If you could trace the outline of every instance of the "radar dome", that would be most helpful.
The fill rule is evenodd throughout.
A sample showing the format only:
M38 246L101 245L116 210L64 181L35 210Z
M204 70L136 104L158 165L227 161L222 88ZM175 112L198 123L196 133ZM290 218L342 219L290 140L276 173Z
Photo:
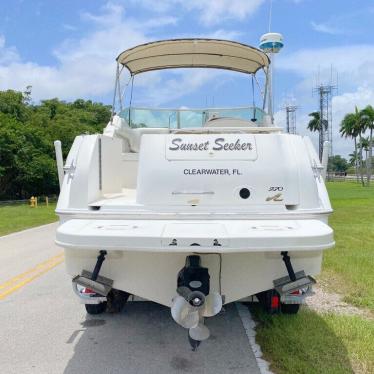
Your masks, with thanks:
M283 47L283 36L279 33L267 33L263 35L262 35L260 39L260 43L259 48L265 52L266 53L278 53Z

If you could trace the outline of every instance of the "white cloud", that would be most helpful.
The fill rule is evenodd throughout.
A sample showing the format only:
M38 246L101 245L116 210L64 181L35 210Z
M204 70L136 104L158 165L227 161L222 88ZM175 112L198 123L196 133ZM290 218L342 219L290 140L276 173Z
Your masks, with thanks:
M66 39L58 46L52 52L57 61L57 65L43 65L30 61L23 61L15 48L6 46L5 37L0 35L0 89L10 89L23 90L26 86L31 85L34 101L55 97L67 100L72 100L79 97L87 97L98 98L111 93L113 89L115 65L115 57L122 51L135 45L150 41L149 35L153 35L157 28L167 25L173 25L177 24L177 18L163 14L151 18L141 22L126 16L124 8L117 4L107 3L102 9L94 14L85 12L81 14L81 20L93 29L89 34L79 39L75 38ZM136 92L141 92L142 104L160 105L189 94L209 83L219 74L224 72L196 70L187 71L180 70L167 75L161 84L161 78L158 72L141 75L135 79ZM240 34L236 31L218 29L203 36L217 38L234 38Z
M191 9L199 11L201 13L200 18L201 23L209 25L218 24L224 19L233 19L242 20L256 11L262 4L265 0L217 0L213 1L209 0L192 0L188 1L181 1L187 9Z
M367 23L370 19L370 14L372 13L372 9L364 6L360 6L348 12L346 11L339 12L339 9L331 14L326 13L327 18L324 22L319 22L311 21L310 24L315 31L332 35L342 35L357 36L366 33ZM320 16L323 16L322 12Z
M352 92L347 92L333 98L333 103L335 112L339 114L342 118L347 112L354 112L356 105L360 109L369 104L374 105L374 92L372 88L368 86L359 86L356 91Z
M202 35L198 35L195 37L202 37L215 39L234 40L238 40L240 36L244 33L236 30L233 30L219 29Z
M317 81L327 83L331 80L331 66L333 66L333 71L339 73L338 86L338 95L333 98L334 112L343 99L345 103L342 107L347 111L352 110L356 104L361 107L373 102L374 82L374 45L350 45L340 47L317 49L308 49L302 50L286 55L280 55L276 65L279 69L293 72L301 78L300 82L296 88L298 97L310 97L310 94ZM332 81L335 82L336 78L333 73Z
M157 1L149 0L132 0L136 5L140 4L147 9L151 11L162 12L167 12L174 8L182 7L189 11L197 13L200 23L207 26L219 24L224 20L232 19L243 20L257 11L257 9L267 0L187 0L161 0Z
M141 87L147 90L141 90L141 101L142 105L147 105L156 107L190 94L202 87L208 84L211 84L216 81L217 76L224 76L225 72L217 70L205 69L189 69L187 70L183 69L171 72L169 77L160 84L160 77L158 72L153 73L153 79L147 79L148 77L149 73L143 75L143 79L146 79L146 81L141 82ZM139 87L139 82L137 77L136 80L136 86ZM142 74L138 77L141 78Z
M105 27L107 25L112 23L114 24L118 24L122 22L122 18L124 13L124 7L118 4L115 4L109 1L103 8L104 11L99 14L93 14L89 12L81 12L81 18L87 21L91 21L97 24L99 24Z
M368 73L373 80L374 78L374 45L348 45L339 47L335 47L315 49L302 49L293 53L286 54L286 51L282 52L277 60L277 68L293 71L301 75L309 75L317 72L318 67L329 70L331 65L341 74L353 71L363 77ZM360 74L361 71L366 74ZM350 76L349 79L355 78ZM369 66L373 66L372 70Z
M36 100L54 97L58 97L62 99L69 99L88 96L93 97L107 94L112 90L114 77L115 58L120 51L138 44L148 41L147 33L153 25L146 26L131 19L123 19L123 8L109 4L104 7L100 13L94 15L88 13L82 14L82 19L86 22L90 22L94 27L95 31L88 36L78 39L68 39L52 52L57 60L57 66L45 66L30 62L23 62L15 48L5 46L5 37L0 38L0 89L11 89L22 90L28 85L33 85L33 96Z
M345 32L341 29L327 24L321 23L317 23L313 21L311 21L311 25L314 30L318 32L325 33L332 35L337 35L342 34Z
M153 17L142 22L126 17L124 8L117 4L107 3L100 11L94 14L85 12L81 14L81 19L95 30L89 34L79 39L66 39L56 48L52 52L57 62L55 66L41 65L31 61L23 61L15 48L6 46L5 37L0 35L0 89L10 89L23 90L26 86L31 85L33 98L37 100L57 97L61 99L70 100L80 97L101 97L111 93L113 89L115 64L115 57L122 51L135 45L150 41L149 35L154 34L155 29L167 25L173 25L177 24L177 18L161 14L157 17ZM159 105L191 93L214 79L220 72L195 70L191 71L179 71L169 74L160 85L161 78L158 72L141 75L135 79L136 86L142 94L142 103ZM240 35L235 31L219 29L208 33L210 37L232 37Z
M6 45L6 41L5 36L0 34L0 65L7 64L13 62L15 62L19 60L19 55L16 48L12 47L7 47Z
M63 24L62 25L63 29L69 31L76 31L77 29L77 27L70 24L65 23Z

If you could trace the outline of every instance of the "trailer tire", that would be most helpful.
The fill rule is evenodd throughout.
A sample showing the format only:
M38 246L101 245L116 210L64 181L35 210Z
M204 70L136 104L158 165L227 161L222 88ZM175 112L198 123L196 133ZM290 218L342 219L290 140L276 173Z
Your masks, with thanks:
M104 303L94 304L85 304L86 312L91 315L95 315L100 314L106 311L107 306L107 302L102 302Z
M281 312L284 314L297 314L300 308L300 304L283 304L282 302L281 307Z
M107 296L107 312L110 313L117 313L121 312L121 311L127 302L130 295L130 294L124 291L118 290L113 288Z
M266 313L271 315L276 314L278 314L280 311L279 298L279 294L273 289L265 291L264 291L260 293L256 294L256 296L262 308ZM274 306L272 306L272 298L277 296L278 300L278 305Z

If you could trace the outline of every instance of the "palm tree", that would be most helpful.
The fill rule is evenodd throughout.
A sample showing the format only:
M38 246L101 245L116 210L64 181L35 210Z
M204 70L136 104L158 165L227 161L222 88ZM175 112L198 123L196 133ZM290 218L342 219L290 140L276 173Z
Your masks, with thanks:
M364 180L364 162L366 160L366 165L367 167L368 160L369 142L368 138L362 137L362 134L360 134L360 140L357 145L359 152L358 151L360 166L360 173L362 185L365 185ZM365 151L365 160L364 159L363 154Z
M354 153L349 154L349 162L350 166L356 166L358 157L357 152L352 152Z
M361 153L365 152L365 159L366 161L368 157L369 147L369 138L367 137L362 137L358 145L358 146L361 151Z
M307 128L309 130L313 132L315 131L319 131L320 127L320 112L313 112L308 115L308 116L313 118L309 121Z
M313 112L308 115L313 118L310 120L308 124L307 129L313 132L318 131L319 133L319 157L322 161L323 143L324 142L323 135L324 131L326 131L328 127L328 122L325 118L321 120L321 117L320 112Z
M362 115L362 117L366 123L366 129L370 130L368 143L368 148L369 152L368 156L366 160L367 174L367 185L370 185L372 161L373 138L374 122L374 108L370 105L368 105L361 111Z
M359 155L357 149L357 138L359 134L359 126L360 118L359 113L357 107L355 109L355 113L350 113L345 115L340 125L340 132L341 136L348 138L352 138L354 141L355 167L357 183L359 180L358 167Z
M358 144L360 152L359 151L360 160L359 158L360 166L360 170L361 182L363 186L365 186L364 177L364 166L363 151L368 148L368 142L365 142L366 139L363 136L367 128L367 118L366 116L362 114L362 111L358 111L357 106L355 109L355 113L358 117L358 122L357 124L358 128L359 144Z

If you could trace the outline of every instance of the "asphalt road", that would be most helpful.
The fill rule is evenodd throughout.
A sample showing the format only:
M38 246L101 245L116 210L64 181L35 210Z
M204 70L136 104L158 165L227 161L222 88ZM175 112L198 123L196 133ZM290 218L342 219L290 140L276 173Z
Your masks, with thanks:
M70 278L65 274L61 250L53 243L56 224L52 224L0 238L0 367L2 373L37 373L94 374L115 373L138 374L159 373L202 373L206 374L215 373L259 373L258 366L241 321L234 304L228 305L223 313L206 321L212 336L200 346L197 352L191 352L187 339L187 331L173 322L168 308L149 302L132 302L127 304L122 313L93 316L87 315L83 305L80 305L72 291Z

